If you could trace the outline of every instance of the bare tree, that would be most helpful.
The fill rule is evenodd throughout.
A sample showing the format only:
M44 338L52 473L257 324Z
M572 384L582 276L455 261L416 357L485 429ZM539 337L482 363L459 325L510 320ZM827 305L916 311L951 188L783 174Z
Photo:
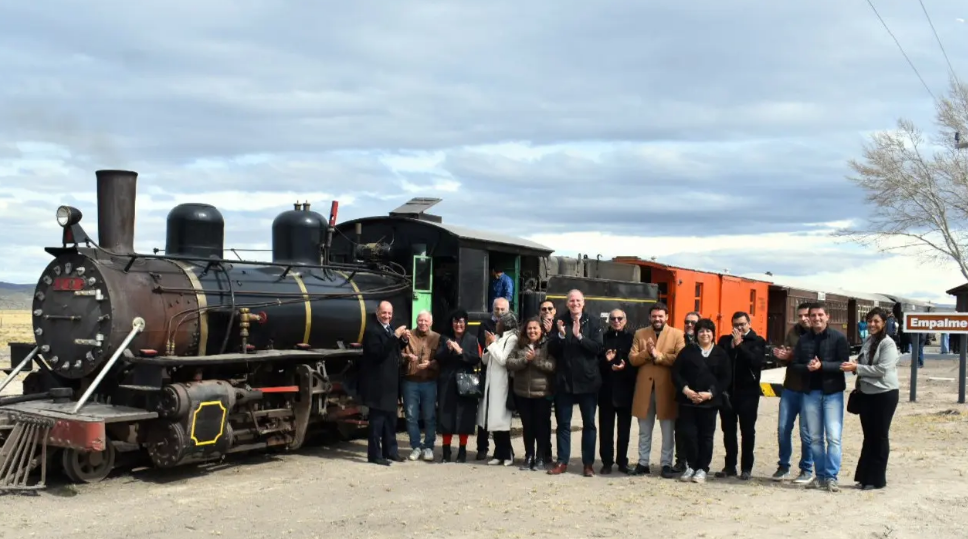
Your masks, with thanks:
M862 161L852 160L848 163L857 175L847 177L865 192L867 202L873 206L873 211L862 229L839 229L833 235L878 248L882 252L906 250L933 261L955 261L964 277L968 279L968 150L959 150L956 133L968 136L968 87L953 79L948 93L936 103L936 123L939 131L928 144L920 130L910 121L900 118L895 131L875 133L864 147Z

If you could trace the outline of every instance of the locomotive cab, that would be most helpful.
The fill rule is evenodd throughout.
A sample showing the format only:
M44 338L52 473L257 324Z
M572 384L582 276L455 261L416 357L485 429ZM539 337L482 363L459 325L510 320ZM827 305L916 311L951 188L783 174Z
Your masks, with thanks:
M550 248L532 241L493 232L476 230L444 223L442 217L427 213L428 209L442 201L438 198L415 198L392 211L385 217L367 217L340 223L333 241L332 256L334 262L346 263L379 257L404 267L412 277L413 287L411 299L403 304L394 304L397 322L415 326L417 314L422 310L430 311L434 319L433 330L441 332L449 325L448 316L458 307L465 309L469 316L468 325L475 327L491 316L491 305L487 305L492 266L501 268L514 282L514 293L510 308L520 313L526 298L537 288L539 269L542 261L552 252Z

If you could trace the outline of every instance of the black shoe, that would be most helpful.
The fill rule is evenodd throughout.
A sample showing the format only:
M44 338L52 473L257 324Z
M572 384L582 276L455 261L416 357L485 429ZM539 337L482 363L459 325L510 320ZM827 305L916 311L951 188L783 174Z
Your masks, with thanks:
M740 479L745 481L750 479L751 477L751 471L743 471L739 477Z
M676 475L671 466L665 465L667 466L662 466L661 471L661 477L666 479L672 478Z
M368 462L371 463L384 466L390 466L390 461L386 459L382 458L377 458L379 459L368 459Z
M602 466L599 473L603 475L607 475L612 473L612 470L613 466L611 465L602 465Z
M725 468L721 471L717 472L713 475L717 478L735 477L737 473L736 468Z
M650 473L650 467L637 464L633 470L629 474L634 476L649 475Z
M460 446L457 455L456 462L460 463L464 463L466 462L467 454L466 446Z
M680 474L684 472L686 468L685 462L679 461L677 462L676 462L672 468L673 472Z
M398 454L387 457L387 460L395 462L404 462L406 459Z
M536 471L543 470L547 468L547 463L549 461L541 458L537 458L534 463L531 469Z
M486 450L484 451L478 451L475 460L479 461L486 460L487 458L487 452Z
M630 471L627 465L625 464L619 464L618 466L618 470L619 472L624 474L628 474Z
M519 470L524 471L531 471L535 469L535 458L530 455L526 455L523 462L522 466L519 467Z
M451 461L452 452L452 448L449 446L444 446L442 449L442 455L441 462L444 463Z

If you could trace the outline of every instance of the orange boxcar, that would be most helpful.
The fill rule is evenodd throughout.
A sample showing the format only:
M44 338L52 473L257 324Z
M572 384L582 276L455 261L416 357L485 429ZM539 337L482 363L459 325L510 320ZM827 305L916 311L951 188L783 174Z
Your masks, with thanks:
M731 315L738 311L750 313L752 329L765 339L767 335L767 304L770 282L695 270L667 265L630 256L612 258L614 262L638 265L641 269L641 282L656 283L659 288L659 300L669 305L669 324L677 328L683 328L685 316L688 312L697 311L705 318L710 318L716 323L717 337L731 333Z

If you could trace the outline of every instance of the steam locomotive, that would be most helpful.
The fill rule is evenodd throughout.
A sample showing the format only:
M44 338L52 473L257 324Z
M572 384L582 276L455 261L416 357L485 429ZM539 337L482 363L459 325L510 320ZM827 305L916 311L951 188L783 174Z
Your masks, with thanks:
M272 225L272 262L225 258L223 215L212 205L191 203L177 206L168 214L165 252L137 253L133 248L137 173L120 170L97 170L98 242L84 231L80 209L61 205L55 214L62 229L61 246L44 249L54 258L41 274L32 302L34 343L11 343L11 366L0 390L25 371L22 395L0 397L0 489L43 489L50 463L75 482L97 482L111 473L118 452L145 452L155 466L164 468L220 459L229 454L270 448L296 450L315 432L332 429L347 436L366 424L367 410L355 402L355 368L367 319L381 300L392 302L400 322L412 326L421 309L433 312L435 329L442 330L450 311L459 305L470 312L472 329L490 314L486 291L491 268L502 268L517 284L512 308L523 316L535 315L543 299L563 299L572 287L585 291L586 309L604 317L614 308L626 309L630 320L648 321L648 308L658 299L658 287L632 276L637 266L550 256L553 250L531 241L450 225L425 211L441 200L416 198L386 216L369 217L337 224L338 202L333 202L328 220L304 203L278 215ZM32 485L27 478L39 470L40 480Z

